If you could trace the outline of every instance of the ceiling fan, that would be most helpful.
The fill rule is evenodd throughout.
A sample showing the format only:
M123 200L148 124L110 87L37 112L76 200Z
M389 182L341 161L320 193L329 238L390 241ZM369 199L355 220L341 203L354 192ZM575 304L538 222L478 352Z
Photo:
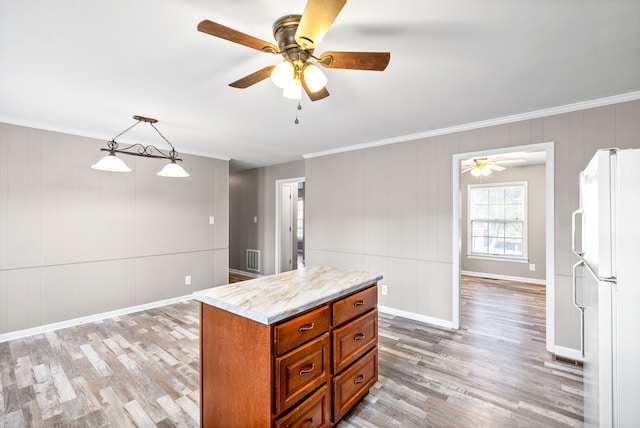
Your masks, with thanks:
M470 171L473 176L478 177L482 175L487 176L493 171L499 172L507 169L503 166L499 165L500 164L520 163L527 161L524 159L516 159L494 160L490 160L486 157L473 159L472 158L471 162L467 162L466 165L467 167L460 172L465 173ZM463 162L463 166L465 166L465 162Z
M209 20L202 20L197 27L199 31L263 52L283 56L285 60L276 66L270 65L233 82L228 86L244 89L271 76L275 84L283 89L283 96L300 100L303 89L312 101L317 101L330 95L325 86L327 79L315 63L327 68L384 71L390 60L390 52L345 52L327 51L318 56L313 55L314 50L320 42L346 3L346 0L308 0L302 15L286 15L276 20L273 25L273 34L278 46Z

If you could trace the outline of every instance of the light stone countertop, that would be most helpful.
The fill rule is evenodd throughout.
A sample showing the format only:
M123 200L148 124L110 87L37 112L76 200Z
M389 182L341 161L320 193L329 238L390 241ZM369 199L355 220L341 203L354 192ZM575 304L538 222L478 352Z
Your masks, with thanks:
M201 302L253 320L268 325L326 302L362 289L382 279L382 275L361 271L357 271L321 266L300 269L279 274L212 288L194 292L194 298Z

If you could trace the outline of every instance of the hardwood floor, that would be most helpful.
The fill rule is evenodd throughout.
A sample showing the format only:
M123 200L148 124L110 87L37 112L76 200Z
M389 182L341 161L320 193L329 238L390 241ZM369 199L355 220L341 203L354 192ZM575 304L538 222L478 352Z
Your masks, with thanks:
M463 427L578 427L583 426L582 368L572 364L555 361L545 350L545 302L544 287L530 284L465 277L462 281L461 330L453 331L381 314L379 325L380 351L379 362L379 382L361 404L356 407L341 427L387 426L392 427L458 426Z
M245 275L239 274L241 273L230 272L228 277L229 279L229 283L234 283L252 279L251 277Z
M379 332L379 381L361 403L348 414L338 427L417 427L436 426L547 427L582 426L582 372L580 367L555 361L544 351L544 288L536 285L464 278L462 292L462 328L456 332L380 313ZM197 427L199 423L198 304L189 301L0 344L0 427L35 427L72 426L83 427L170 426Z

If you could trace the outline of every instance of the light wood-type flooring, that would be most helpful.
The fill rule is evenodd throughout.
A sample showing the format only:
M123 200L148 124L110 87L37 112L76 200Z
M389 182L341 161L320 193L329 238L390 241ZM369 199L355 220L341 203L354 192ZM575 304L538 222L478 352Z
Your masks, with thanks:
M339 424L339 428L362 427L527 427L582 426L582 372L579 366L555 361L544 349L544 288L536 285L465 277L463 281L462 328L456 332L380 313L379 381L361 403ZM56 331L0 344L0 427L125 427L129 426L152 427L197 427L199 418L198 303L189 301Z

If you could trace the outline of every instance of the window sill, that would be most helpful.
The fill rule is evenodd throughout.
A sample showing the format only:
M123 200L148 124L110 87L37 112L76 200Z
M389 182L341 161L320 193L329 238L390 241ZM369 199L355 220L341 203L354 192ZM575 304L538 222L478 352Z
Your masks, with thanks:
M528 263L530 259L523 257L513 257L497 255L485 255L471 254L467 254L467 259L473 259L486 260L503 262L524 263Z

